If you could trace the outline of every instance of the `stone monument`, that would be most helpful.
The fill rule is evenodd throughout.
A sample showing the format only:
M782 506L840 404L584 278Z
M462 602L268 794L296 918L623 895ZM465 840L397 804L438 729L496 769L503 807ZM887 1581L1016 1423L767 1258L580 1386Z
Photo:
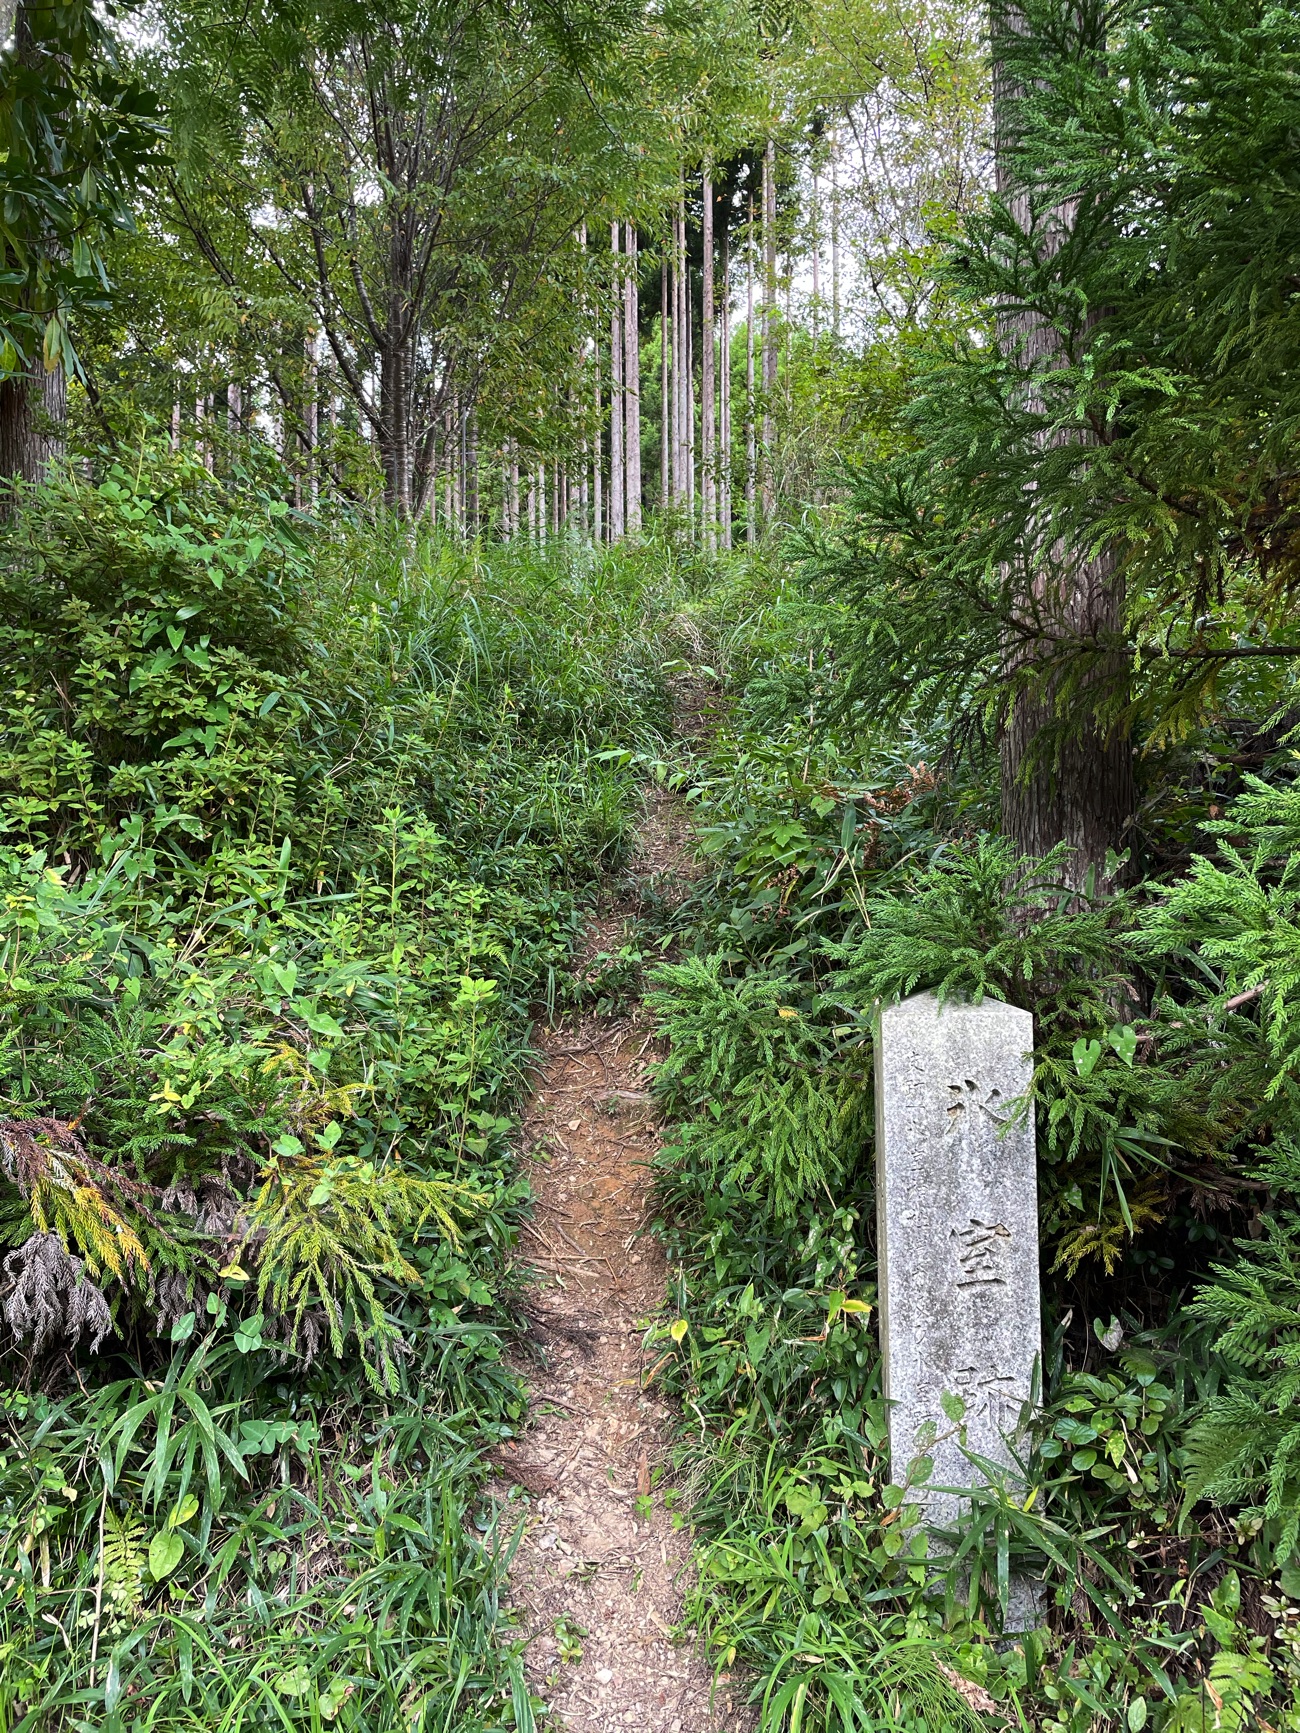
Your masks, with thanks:
M962 1431L968 1451L1010 1466L1009 1448L1031 1393L1041 1342L1035 1140L1032 1112L1015 1114L1011 1104L1028 1092L1032 1074L1032 1014L993 1000L967 1005L923 993L881 1010L876 1031L877 1195L881 1330L893 1481L904 1482L916 1457L931 1457L930 1488L969 1486L979 1473L962 1453ZM955 1493L918 1489L927 1524L952 1527L961 1502ZM951 1412L964 1405L959 1427L945 1407Z

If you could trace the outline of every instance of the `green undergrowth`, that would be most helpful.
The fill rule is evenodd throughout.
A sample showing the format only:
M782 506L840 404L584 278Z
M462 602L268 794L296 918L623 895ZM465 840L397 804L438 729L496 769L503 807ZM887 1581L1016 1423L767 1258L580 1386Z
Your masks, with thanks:
M474 550L384 523L290 512L279 470L256 446L223 478L186 454L96 455L32 494L0 538L0 660L22 676L0 699L0 1213L5 1411L0 1438L0 1731L291 1727L454 1731L532 1725L533 1713L499 1599L512 1538L480 1503L484 1451L517 1422L523 1395L502 1354L515 1313L508 1262L528 1200L509 1143L532 1019L566 1000L569 957L587 898L624 855L638 801L638 761L659 755L669 710L663 675L684 583L667 552Z
M1222 800L1210 785L1189 870L1095 902L1017 861L994 831L995 792L977 751L953 761L941 733L885 734L842 697L839 648L854 624L834 602L814 602L782 577L755 570L719 584L694 612L706 659L722 683L717 729L683 758L676 775L693 808L704 873L672 926L677 958L652 973L650 999L669 1047L656 1086L675 1128L658 1161L660 1230L675 1265L675 1318L664 1324L656 1375L684 1404L678 1462L691 1481L699 1574L687 1609L720 1666L744 1670L770 1733L1012 1723L1054 1732L1300 1728L1300 1326L1300 1105L1296 1029L1300 1006L1300 802L1287 752ZM1033 1011L1044 1300L1043 1400L1017 1481L978 1486L946 1562L932 1560L910 1487L925 1482L929 1459L890 1465L877 1333L871 1089L873 1005L924 988L962 997L996 996ZM1016 1577L1041 1581L1041 1628L1010 1642L1000 1632Z

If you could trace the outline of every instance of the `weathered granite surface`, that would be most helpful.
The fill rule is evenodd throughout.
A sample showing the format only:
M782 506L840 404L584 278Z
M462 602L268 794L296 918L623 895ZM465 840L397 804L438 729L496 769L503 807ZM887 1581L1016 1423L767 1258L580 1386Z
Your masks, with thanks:
M892 1479L903 1482L915 1457L933 1457L930 1486L970 1486L978 1475L962 1453L959 1430L943 1410L946 1391L965 1402L963 1425L967 1449L1008 1464L1007 1438L1014 1435L1030 1393L1041 1340L1035 1143L1032 1113L1014 1120L1008 1105L1027 1091L1031 1079L1032 1015L988 999L979 1005L940 1002L927 992L881 1010L876 1031L877 1212L880 1265L880 1317L889 1418ZM960 1505L955 1494L932 1491L922 1496L928 1523L950 1526Z

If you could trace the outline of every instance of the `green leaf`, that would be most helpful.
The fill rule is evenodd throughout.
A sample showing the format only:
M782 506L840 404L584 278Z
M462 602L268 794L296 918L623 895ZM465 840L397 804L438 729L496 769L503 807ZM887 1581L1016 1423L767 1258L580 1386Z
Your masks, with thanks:
M161 1582L175 1570L184 1556L184 1544L181 1536L169 1527L158 1531L151 1539L148 1551L149 1570L155 1581Z
M1130 1024L1116 1024L1109 1032L1108 1041L1125 1065L1131 1068L1133 1064L1137 1046L1137 1034Z
M1145 1697L1136 1697L1130 1702L1127 1712L1127 1726L1131 1733L1140 1733L1147 1723L1148 1715L1148 1706Z
M301 1662L279 1674L271 1681L273 1689L281 1696L294 1698L306 1695L312 1689L313 1679L312 1673L306 1664Z
M1101 1057L1102 1048L1099 1040L1080 1037L1073 1044L1072 1055L1076 1070L1079 1076L1086 1079L1092 1073Z
M197 1313L192 1310L174 1320L170 1332L170 1338L173 1343L182 1343L190 1339L194 1332Z
M168 1527L175 1529L189 1521L197 1514L200 1506L198 1498L193 1494L186 1494L173 1509L168 1519Z
M291 961L282 965L272 960L270 966L271 970L285 995L292 995L296 983L298 971L296 963Z
M955 1424L959 1424L964 1419L966 1412L966 1404L963 1398L954 1392L944 1391L940 1399L942 1409L947 1418Z

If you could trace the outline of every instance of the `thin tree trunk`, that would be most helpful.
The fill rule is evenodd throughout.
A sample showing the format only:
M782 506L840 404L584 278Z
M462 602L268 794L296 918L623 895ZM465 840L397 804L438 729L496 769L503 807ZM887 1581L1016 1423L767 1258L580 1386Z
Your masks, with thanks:
M465 428L466 468L466 510L468 535L475 540L480 533L479 464L477 416L472 407L466 411Z
M697 531L696 418L695 391L694 295L688 258L685 275L685 359L684 372L687 451L686 457L687 501L691 514L692 539Z
M319 490L317 457L318 439L318 335L313 329L306 337L304 350L305 368L304 412L303 416L305 456L308 474L308 497L312 505L316 504Z
M625 433L625 519L627 531L633 535L640 531L642 518L639 325L638 238L635 226L630 222L625 225L625 251L630 263L625 285L623 349L626 414Z
M812 295L811 322L814 341L819 335L821 311L821 226L820 189L818 176L814 173L812 180L811 216L812 220L811 253Z
M774 411L777 381L776 189L775 152L774 140L769 139L764 152L762 189L764 266L763 275L762 418L762 463L761 486L763 524L765 528L772 523L775 513L775 454Z
M682 200L675 219L673 368L674 382L674 434L673 479L675 504L682 505L687 495L685 419L685 298L684 289L685 267L685 228L684 205Z
M728 550L733 546L732 523L732 436L730 316L731 298L729 225L724 223L721 240L721 262L722 296L719 352L720 358L719 375L720 393L719 414L720 454L719 477L719 512L723 547Z
M670 352L669 264L666 254L661 263L661 318L660 322L661 376L660 483L660 510L668 506L670 498L671 473L670 469L671 421L670 385L671 375Z
M840 331L840 283L839 260L839 197L837 160L832 157L831 221L831 268L832 290L832 333L838 338Z
M602 405L600 344L598 340L593 343L594 371L594 404L595 408L593 464L593 540L597 542L608 539L607 532L605 503L603 495Z
M746 329L746 483L746 541L752 546L757 540L757 440L755 376L754 214L752 197L749 204L749 235L746 256L746 294L747 306Z
M717 482L715 404L715 360L716 326L714 299L714 254L713 189L710 175L706 170L702 176L702 307L701 330L701 491L705 546L713 552L717 545Z
M622 300L621 285L616 278L616 296L610 320L610 540L621 540L625 529L624 389ZM611 249L616 258L619 253L619 223L611 224Z

